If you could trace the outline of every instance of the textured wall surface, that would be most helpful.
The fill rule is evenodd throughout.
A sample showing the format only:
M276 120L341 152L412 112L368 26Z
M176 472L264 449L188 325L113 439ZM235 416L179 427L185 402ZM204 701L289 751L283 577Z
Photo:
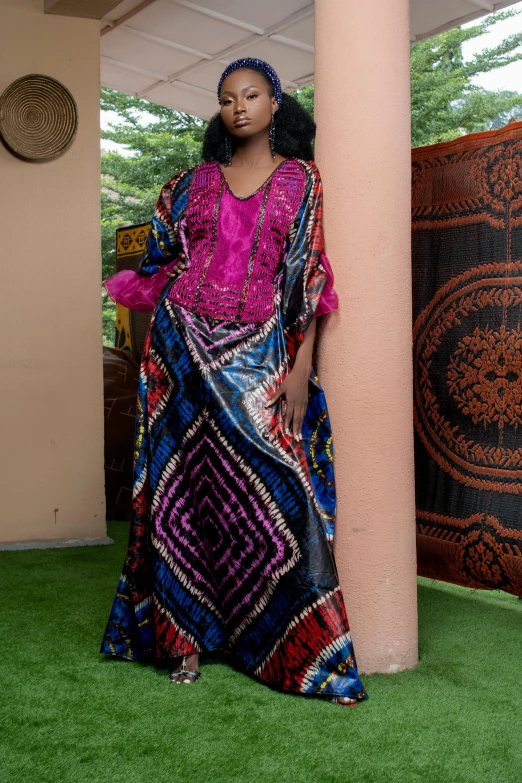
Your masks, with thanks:
M79 125L76 139L64 155L51 162L34 164L19 160L0 143L1 190L0 195L2 275L0 317L3 340L0 361L1 429L2 445L0 542L46 539L93 538L106 535L103 460L103 401L101 317L99 83L99 22L43 14L43 0L2 0L0 11L0 94L14 79L29 73L41 73L58 79L70 90L78 105Z
M318 131L316 157L324 182L326 249L333 266L341 310L328 319L321 337L319 372L326 393L333 426L338 507L335 551L360 670L391 672L414 666L417 661L417 627L411 347L409 26L409 2L380 0L367 4L354 0L321 0L316 5L316 59L315 102Z

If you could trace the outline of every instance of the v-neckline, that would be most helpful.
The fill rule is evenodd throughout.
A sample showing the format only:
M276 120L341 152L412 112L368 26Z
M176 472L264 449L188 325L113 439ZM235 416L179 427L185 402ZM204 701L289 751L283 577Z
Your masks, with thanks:
M220 164L218 161L216 161L220 174L224 182L224 184L229 193L235 198L239 200L247 200L257 195L260 191L264 189L278 170L290 159L286 157L271 173L267 179L252 193L246 196L241 196L237 195L233 192Z

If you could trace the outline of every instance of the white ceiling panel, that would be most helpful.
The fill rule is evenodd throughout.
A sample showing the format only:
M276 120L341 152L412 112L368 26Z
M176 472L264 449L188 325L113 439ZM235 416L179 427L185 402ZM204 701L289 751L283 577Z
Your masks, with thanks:
M215 90L218 79L225 65L239 57L252 56L267 60L275 67L287 91L313 81L314 6L310 0L142 0L123 0L101 23L101 76L103 85L207 119L218 109ZM480 17L486 13L513 5L516 0L411 0L411 41L422 40L446 29Z
M167 43L158 43L161 39L155 35L153 39L143 37L141 33L126 26L121 26L101 39L101 54L116 60L129 63L147 70L163 73L167 76L201 60L197 56L188 54L183 51L169 47Z
M216 91L217 84L224 68L224 64L217 61L208 61L199 68L191 71L180 77L179 81L205 89L215 97L216 107L216 111L218 106Z
M411 40L422 40L443 31L480 17L493 11L500 10L514 4L518 0L501 0L501 2L494 2L490 0L411 0L410 12L411 30Z
M246 36L244 29L185 7L169 0L159 0L134 17L133 26L142 31L158 35L169 40L179 42L186 46L211 54L238 43Z
M102 57L101 64L101 84L129 95L134 95L141 90L146 89L147 86L151 84L152 79L151 77L128 69L124 69Z
M281 35L312 47L314 46L314 15L310 15L305 18L284 27L280 32Z
M254 26L265 29L279 22L283 15L287 17L300 10L308 4L313 9L313 2L302 0L266 0L255 2L248 0L204 0L198 4L211 10L233 18L240 19Z
M168 107L204 118L210 118L217 110L218 106L215 95L205 95L184 86L176 83L164 83L158 86L151 95L155 102Z
M287 45L275 41L271 39L265 39L255 43L249 47L247 52L240 56L251 56L259 58L269 62L274 68L281 78L295 83L302 76L313 73L314 65L314 54L294 48L289 49Z

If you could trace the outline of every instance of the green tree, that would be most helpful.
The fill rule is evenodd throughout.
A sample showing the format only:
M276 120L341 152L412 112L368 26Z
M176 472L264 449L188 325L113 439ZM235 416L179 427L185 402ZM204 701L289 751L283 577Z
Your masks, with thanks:
M483 50L464 63L463 44L486 34L499 22L520 15L516 10L491 14L478 23L466 28L456 28L415 44L411 48L411 115L412 145L416 147L452 139L464 134L482 131L495 127L501 127L514 117L522 116L522 94L510 91L487 91L473 83L474 76L495 70L518 60L522 59L522 33L513 34L505 38L498 46ZM309 85L295 93L298 100L313 114L313 86Z
M293 93L293 95L299 102L313 117L314 115L314 85L310 84L298 89L298 90Z
M416 147L452 139L464 134L488 130L497 116L501 116L506 122L522 113L522 94L487 91L473 83L473 77L489 72L521 59L522 33L511 34L497 46L477 53L468 61L464 61L462 48L464 42L476 39L487 33L500 21L517 16L519 12L510 11L490 15L477 24L466 28L456 28L411 46L412 145Z
M116 112L120 122L110 124L109 129L101 129L101 138L124 145L131 155L127 156L117 151L103 151L101 158L102 186L101 201L102 256L102 274L103 280L115 272L115 232L118 225L145 222L150 219L162 185L177 172L189 168L201 160L201 146L206 122L186 114L102 87L101 96L101 109ZM115 307L102 289L102 296L104 344L114 345Z
M487 126L488 130L493 130L501 128L515 118L522 117L522 96L514 91L509 91L500 91L498 96L509 98L516 98L517 104L509 109L501 111L496 117L491 120L487 121Z

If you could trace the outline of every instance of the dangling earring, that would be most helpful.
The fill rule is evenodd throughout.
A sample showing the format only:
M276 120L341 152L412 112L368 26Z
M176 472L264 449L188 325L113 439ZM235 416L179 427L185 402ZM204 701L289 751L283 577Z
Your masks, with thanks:
M225 164L227 167L231 166L232 154L231 146L229 137L228 133L226 133L225 140Z
M275 159L275 123L274 114L272 114L269 131L269 140L272 159Z

